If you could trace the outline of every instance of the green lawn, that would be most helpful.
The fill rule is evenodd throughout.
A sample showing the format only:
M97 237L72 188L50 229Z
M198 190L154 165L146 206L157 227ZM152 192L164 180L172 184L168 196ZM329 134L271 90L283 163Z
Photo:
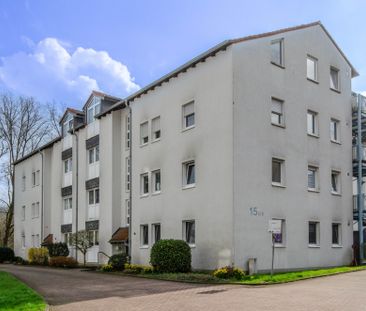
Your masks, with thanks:
M269 274L260 274L253 276L245 276L242 280L230 279L219 279L208 273L163 273L141 274L137 276L156 279L176 281L202 283L209 283L216 284L214 283L238 284L253 285L272 284L276 284L295 281L317 277L362 270L366 270L366 266L360 266L356 267L339 267L333 268L292 272L280 273L275 273L273 277Z
M45 310L46 305L42 297L40 297L37 293L15 278L9 274L4 272L0 272L0 311L13 311L17 310L32 311L41 311Z

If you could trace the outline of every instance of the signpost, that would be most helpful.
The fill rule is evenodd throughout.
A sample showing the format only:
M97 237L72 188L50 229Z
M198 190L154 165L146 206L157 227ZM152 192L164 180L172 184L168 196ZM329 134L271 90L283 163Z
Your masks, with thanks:
M269 226L268 230L271 234L272 240L272 256L271 273L271 277L273 276L274 260L275 242L275 235L277 234L281 234L282 230L282 221L278 219L270 219L269 222Z

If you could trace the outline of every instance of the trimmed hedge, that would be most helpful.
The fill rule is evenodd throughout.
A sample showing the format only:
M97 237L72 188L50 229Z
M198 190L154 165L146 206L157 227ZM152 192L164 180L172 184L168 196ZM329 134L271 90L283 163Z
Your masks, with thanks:
M240 280L244 278L245 277L245 273L242 269L228 266L217 269L213 273L213 275L218 278L223 279L235 279Z
M2 263L6 261L13 261L14 257L14 252L11 248L7 247L0 247L0 263Z
M177 240L170 239L166 240L160 240L154 244L151 250L150 258L150 262L154 269L156 271L164 273L189 272L191 269L191 250L189 246L186 242L182 240Z
M120 271L124 270L125 265L127 262L127 255L123 253L119 254L112 255L109 259L108 264L112 266L114 270L120 270Z
M72 268L76 267L78 266L78 262L74 259L75 258L62 256L59 256L55 257L50 257L49 262L49 266L55 267Z
M66 257L69 256L69 249L66 243L60 242L59 243L55 243L47 245L48 250L49 252L49 256L52 257L57 257L62 256Z
M44 247L38 248L34 248L36 247L28 249L28 259L30 263L30 264L47 265L48 263L48 259L49 255L48 253L48 249Z

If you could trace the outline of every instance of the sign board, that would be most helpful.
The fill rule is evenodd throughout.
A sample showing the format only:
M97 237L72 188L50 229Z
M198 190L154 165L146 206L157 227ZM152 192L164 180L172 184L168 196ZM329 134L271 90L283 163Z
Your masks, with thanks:
M281 233L281 229L282 221L278 219L273 219L269 220L269 226L268 231L274 234L279 234Z

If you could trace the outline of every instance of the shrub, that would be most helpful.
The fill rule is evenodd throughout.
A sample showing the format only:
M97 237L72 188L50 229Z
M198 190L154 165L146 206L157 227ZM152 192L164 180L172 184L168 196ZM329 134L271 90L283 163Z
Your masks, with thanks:
M48 263L48 249L44 247L40 247L42 248L30 248L28 251L28 259L30 263L30 264L47 265Z
M233 278L239 280L243 279L245 275L245 273L242 269L228 266L226 267L220 268L214 271L213 274L216 277L222 279L231 279Z
M61 242L57 243L49 244L47 247L49 252L49 256L52 257L57 257L62 256L66 257L69 256L69 249L66 243Z
M133 264L130 264L126 263L124 267L124 271L125 273L136 274L142 274L140 273L148 274L153 272L153 267L149 266Z
M110 264L106 264L101 267L101 271L108 272L110 272L114 270L113 266Z
M14 258L14 252L11 248L7 247L0 247L0 263L2 263L6 261L12 261Z
M123 253L120 254L112 255L109 260L108 263L108 264L112 266L114 270L118 270L122 271L123 270L125 265L127 262L127 255Z
M15 258L14 256L13 263L14 264L20 265L24 265L28 264L28 261L22 258L23 257L16 256Z
M49 265L53 267L54 267L73 268L78 266L78 262L72 257L60 256L56 256L58 257L50 257L49 261Z
M169 240L160 240L154 244L151 250L150 258L150 262L154 269L160 272L174 273L177 272L189 272L191 269L191 250L188 244L184 241L180 240L175 240L171 239Z

